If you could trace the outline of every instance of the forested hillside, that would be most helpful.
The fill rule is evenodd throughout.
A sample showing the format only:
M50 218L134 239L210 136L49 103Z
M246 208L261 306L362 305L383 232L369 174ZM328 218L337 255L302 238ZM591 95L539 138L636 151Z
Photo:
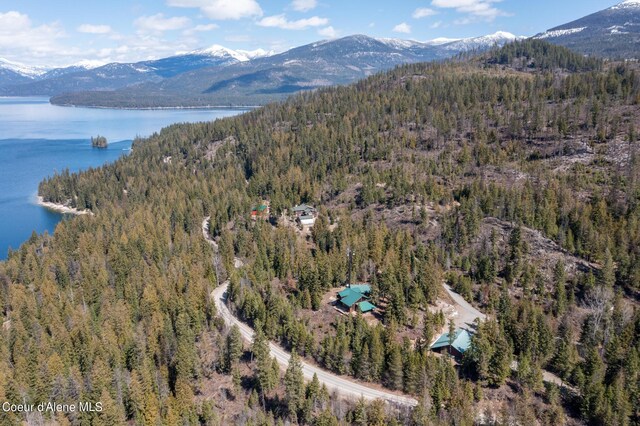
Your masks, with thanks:
M539 41L525 41L482 56L444 63L407 65L349 86L302 95L232 118L209 123L174 125L147 139L134 141L133 152L115 164L77 174L63 173L41 183L39 192L45 199L94 212L59 224L53 236L34 236L0 266L0 297L3 325L0 335L0 401L103 401L103 413L42 414L63 424L279 424L477 424L640 424L640 162L637 133L640 121L640 76L635 64L601 63ZM297 362L281 373L265 348L267 338L330 370L415 396L421 403L411 411L363 401L344 402L314 381L303 385ZM449 326L442 315L427 308L443 297L443 280L488 315L459 366L429 351L427 342ZM372 322L336 314L328 321L327 295L346 281L348 250L353 249L356 281L369 282L381 315ZM275 219L292 206L306 201L319 207L320 215L308 240L292 227L249 219L251 208L266 198ZM208 294L228 278L231 308L258 331L257 344L243 347L237 331L225 329ZM0 413L2 425L38 420L39 414ZM202 237L202 219L211 215L210 233L220 247L216 254ZM565 387L542 382L543 369L563 378ZM234 256L244 260L244 267L234 269ZM520 363L517 373L509 367L515 359Z

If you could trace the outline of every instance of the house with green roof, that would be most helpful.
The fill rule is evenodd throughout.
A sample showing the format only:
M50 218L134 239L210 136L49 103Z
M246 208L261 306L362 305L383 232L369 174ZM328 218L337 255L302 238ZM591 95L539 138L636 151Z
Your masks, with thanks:
M338 293L338 302L341 307L349 312L359 311L359 312L364 313L371 312L376 309L376 306L369 301L371 290L370 284L360 284L358 285L350 285Z
M431 346L431 350L440 353L445 353L453 355L455 358L460 359L469 348L471 344L471 333L464 329L457 329L452 339L449 338L449 333L442 334L435 343Z
M253 207L251 211L251 218L254 220L261 219L265 220L269 219L270 213L269 203L268 201L264 201L259 204L258 205Z

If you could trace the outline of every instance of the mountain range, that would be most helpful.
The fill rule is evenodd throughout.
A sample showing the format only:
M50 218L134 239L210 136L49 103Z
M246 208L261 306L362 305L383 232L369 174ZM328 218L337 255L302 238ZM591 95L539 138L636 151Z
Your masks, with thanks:
M576 20L550 29L533 37L543 39L552 43L561 45L586 55L617 59L640 58L640 0L626 0L619 4Z
M53 104L137 108L195 106L256 105L283 98L292 93L340 84L347 84L402 64L447 59L465 52L480 52L522 38L506 32L498 32L487 36L463 39L440 38L425 42L397 39L378 39L362 35L355 35L332 40L321 41L294 48L279 54L261 49L254 51L232 50L218 45L161 59L129 63L113 63L105 64L82 62L69 67L50 69L28 67L12 62L0 59L0 96L50 96ZM533 37L567 47L582 54L617 59L639 58L640 54L640 0L627 0L612 7L538 34Z
M508 33L499 32L492 35L468 39L438 40L431 42L391 39L377 39L362 35L355 35L333 40L326 40L294 48L279 54L262 50L252 51L233 50L218 46L161 59L134 63L112 63L97 67L65 68L43 72L0 62L0 70L10 74L6 78L0 74L0 95L27 96L32 95L51 96L53 103L69 105L144 107L258 104L282 98L293 92L352 82L372 74L389 69L401 64L428 61L448 58L460 53L474 50L482 51L520 38Z

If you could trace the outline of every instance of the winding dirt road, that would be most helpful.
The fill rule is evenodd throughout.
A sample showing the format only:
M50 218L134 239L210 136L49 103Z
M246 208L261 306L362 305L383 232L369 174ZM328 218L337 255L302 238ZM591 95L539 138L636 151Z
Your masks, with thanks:
M301 359L302 370L305 380L311 381L315 373L318 378L319 382L325 385L329 391L338 393L340 395L357 399L362 397L369 400L381 399L389 403L412 407L418 404L416 399L375 388L369 387L342 377L310 364ZM237 325L244 339L249 343L253 342L254 330L232 314L226 303L226 294L229 282L226 281L211 293L219 315L228 326ZM282 368L286 369L289 363L290 355L287 351L270 341L270 353L277 361ZM209 217L203 220L202 226L203 236L216 251L217 245L210 237L208 233L208 226ZM241 266L241 262L236 260L236 267Z

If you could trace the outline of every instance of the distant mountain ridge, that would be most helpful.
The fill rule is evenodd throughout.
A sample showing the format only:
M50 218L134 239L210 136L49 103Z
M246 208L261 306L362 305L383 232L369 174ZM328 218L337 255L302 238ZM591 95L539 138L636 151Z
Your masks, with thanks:
M627 0L611 7L576 20L550 29L533 37L543 39L563 46L584 54L615 59L640 58L640 0Z
M332 40L325 40L294 48L279 54L259 49L254 51L234 50L218 45L161 59L127 64L113 63L90 69L58 70L56 75L24 79L6 85L0 77L0 95L52 95L52 102L70 105L137 107L193 106L202 105L255 105L282 98L294 92L339 84L346 84L375 73L389 69L401 64L446 59L462 52L485 50L521 38L505 32L498 32L491 35L466 39L438 40L434 42L424 42L396 39L378 39L362 35L355 35Z
M254 51L236 51L216 45L208 48L164 58L133 63L115 63L101 64L94 61L85 61L66 67L47 69L40 67L30 67L13 62L0 60L0 95L30 96L35 95L46 96L83 91L109 91L150 82L157 82L170 77L199 68L225 66L269 55L274 53L259 49Z

